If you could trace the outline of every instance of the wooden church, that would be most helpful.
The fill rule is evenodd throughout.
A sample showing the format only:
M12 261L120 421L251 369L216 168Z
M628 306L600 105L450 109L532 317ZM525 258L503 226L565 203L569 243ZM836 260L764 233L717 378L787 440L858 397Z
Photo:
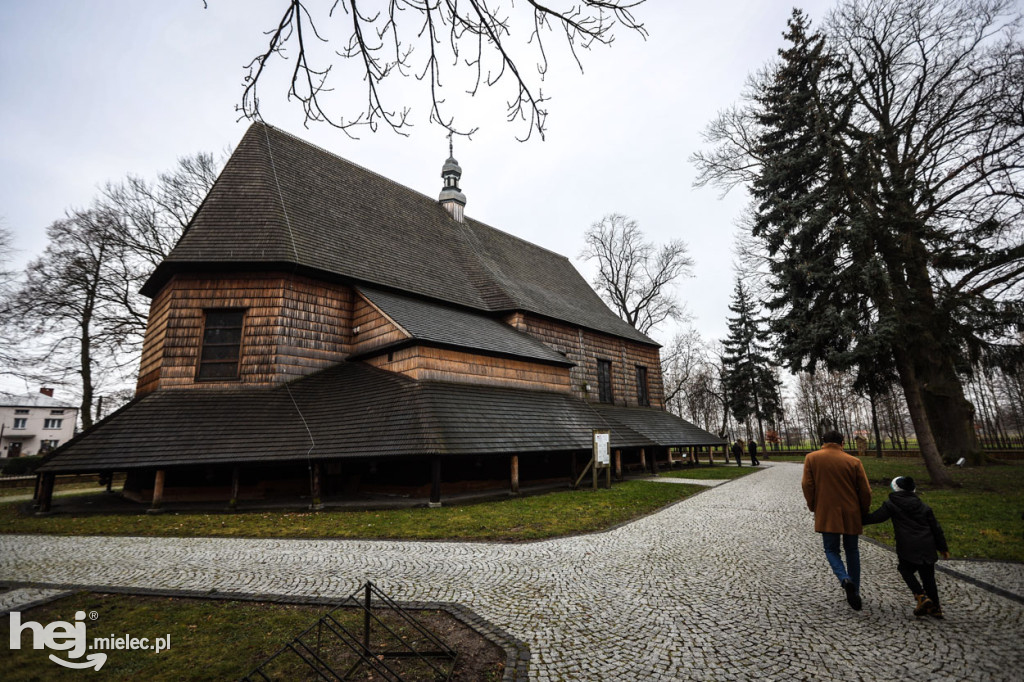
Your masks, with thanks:
M665 411L658 344L613 314L566 258L467 217L456 159L444 163L439 201L420 194L266 124L254 123L248 130L175 248L143 286L152 303L134 400L53 453L41 465L36 501L42 511L49 510L55 473L126 473L125 496L157 506L164 500L231 500L307 495L315 499L351 499L383 493L422 497L438 505L443 497L479 489L518 490L519 484L571 478L590 457L593 429L609 429L618 464L658 466L673 447L720 446L723 441Z

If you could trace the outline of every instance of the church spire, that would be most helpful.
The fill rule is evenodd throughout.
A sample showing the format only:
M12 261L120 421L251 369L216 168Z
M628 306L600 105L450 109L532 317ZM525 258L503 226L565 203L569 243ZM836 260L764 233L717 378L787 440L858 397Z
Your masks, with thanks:
M461 178L462 170L453 156L452 135L449 132L449 157L443 166L441 176L444 183L438 200L456 221L463 222L464 218L464 209L466 202L466 198L457 184Z

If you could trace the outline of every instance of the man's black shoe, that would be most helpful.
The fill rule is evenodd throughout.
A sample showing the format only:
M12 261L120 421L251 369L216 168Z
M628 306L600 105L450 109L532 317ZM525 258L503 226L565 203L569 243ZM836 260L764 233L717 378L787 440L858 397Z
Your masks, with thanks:
M842 580L842 586L846 593L847 600L850 606L855 610L861 610L862 606L862 601L857 589L851 579Z

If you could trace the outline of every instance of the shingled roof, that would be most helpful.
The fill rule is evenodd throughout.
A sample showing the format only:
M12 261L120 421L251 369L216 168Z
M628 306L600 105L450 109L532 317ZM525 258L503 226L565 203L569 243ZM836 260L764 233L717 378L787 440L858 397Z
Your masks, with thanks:
M601 300L567 258L468 218L460 224L434 199L403 186L266 124L256 123L249 128L179 242L143 287L143 292L153 297L173 273L198 269L290 266L298 271L417 295L485 312L525 311L647 344L658 345L614 314Z
M345 362L310 376L270 389L159 390L136 400L49 455L39 469L45 472L86 472L185 465L298 461L313 459L415 455L485 455L590 449L593 428L609 428L614 448L716 444L721 441L669 413L649 408L620 409L598 408L563 393L418 381L360 363Z
M480 314L461 309L361 286L357 289L392 320L410 334L413 340L446 347L454 347L503 356L519 358L564 366L574 365L567 358L530 335L520 332L508 325ZM372 353L380 353L388 348L376 348Z

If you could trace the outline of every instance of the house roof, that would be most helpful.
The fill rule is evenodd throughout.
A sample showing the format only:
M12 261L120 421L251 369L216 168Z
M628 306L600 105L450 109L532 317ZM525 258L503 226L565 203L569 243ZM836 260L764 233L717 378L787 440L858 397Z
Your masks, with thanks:
M610 422L618 425L624 429L631 430L655 443L681 446L702 445L717 445L726 444L725 440L714 436L708 432L666 411L647 408L615 406L603 404L594 404L594 409Z
M614 314L601 300L567 258L468 218L460 224L434 199L403 186L266 124L256 123L249 128L178 243L142 289L152 297L173 273L202 269L291 266L299 271L382 287L486 312L526 311L647 344L658 345Z
M345 362L318 373L272 389L158 390L134 401L47 457L40 470L55 472L84 472L187 465L411 455L482 455L589 449L594 428L610 428L612 448L713 444L723 441L661 410L645 408L619 410L595 407L568 394L482 386L418 381L356 362Z
M23 407L57 408L64 409L77 410L77 407L41 393L30 393L22 395L17 395L5 393L0 393L0 406L7 407Z
M495 354L566 366L574 365L564 355L553 350L532 336L518 331L505 323L470 311L361 286L359 292L382 311L393 321L410 334L413 340ZM372 351L376 353L386 349L379 348Z

